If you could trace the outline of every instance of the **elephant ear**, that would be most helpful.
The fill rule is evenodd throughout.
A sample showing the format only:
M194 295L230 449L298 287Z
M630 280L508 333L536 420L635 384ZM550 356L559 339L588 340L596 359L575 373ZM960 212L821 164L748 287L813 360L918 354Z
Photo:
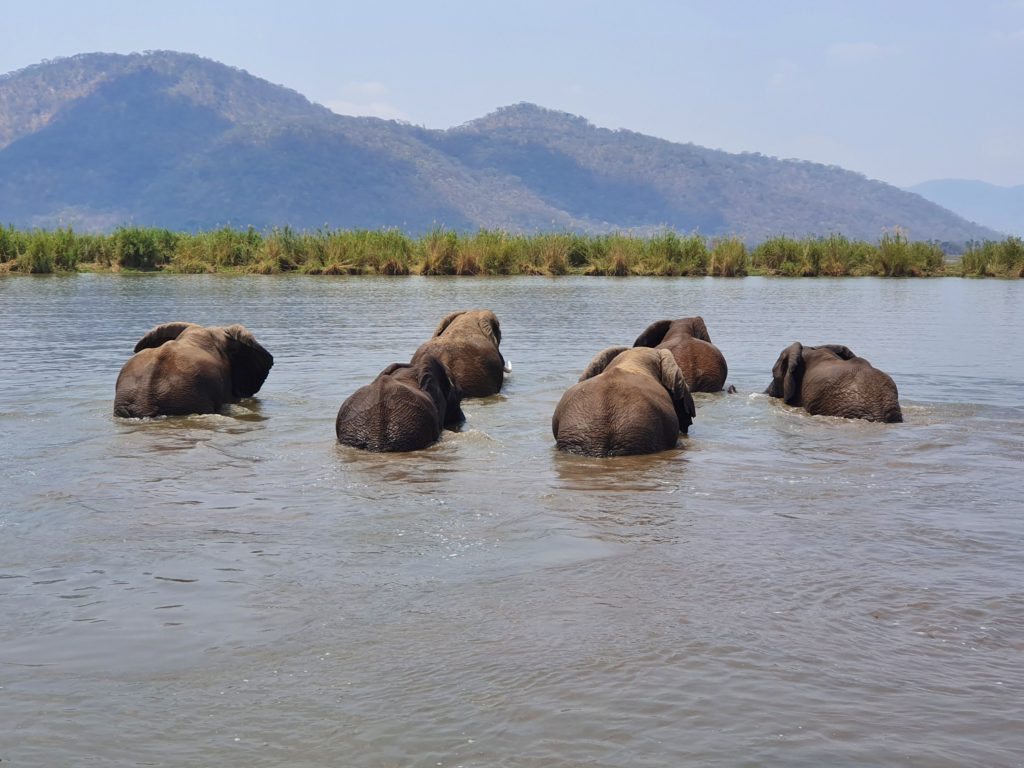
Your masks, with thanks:
M632 347L655 347L661 343L671 324L671 320L660 320L651 324L638 336Z
M712 343L705 323L701 316L695 316L691 321L691 333L693 337L709 343Z
M775 390L773 396L781 396L777 391L781 382L781 395L786 404L793 405L799 400L801 384L804 370L803 347L800 342L794 342L782 352L773 369L773 380L772 389Z
M447 367L434 355L426 355L420 360L419 383L420 389L434 397L444 427L449 429L457 426L465 421L465 416L461 409L460 403L463 396L462 392L454 382Z
M661 383L668 391L671 396L681 431L685 434L696 415L695 404L681 371L671 351L662 349L659 355L660 361Z
M436 328L432 337L439 337L455 319L465 313L465 311L456 311L444 316Z
M273 356L260 345L250 331L240 324L235 324L222 329L227 339L227 354L231 364L232 391L235 397L251 397L260 390L273 365Z
M445 428L453 429L466 421L466 417L461 408L461 404L464 394L452 377L447 367L439 361L441 372L442 391L445 395L446 403L444 418L444 424Z
M136 353L147 348L157 348L167 342L175 339L185 330L191 327L201 327L196 324L185 322L173 322L156 326L141 338L135 346L134 351Z
M613 359L623 352L628 350L628 347L620 346L606 348L598 353L590 362L577 381L581 382L598 375L603 372Z
M482 332L492 340L496 347L500 346L501 338L501 333L500 324L496 316L491 312L487 312L481 326Z
M822 347L829 350L830 350L843 360L851 360L858 356L849 349L849 348L843 345L831 344L827 344Z

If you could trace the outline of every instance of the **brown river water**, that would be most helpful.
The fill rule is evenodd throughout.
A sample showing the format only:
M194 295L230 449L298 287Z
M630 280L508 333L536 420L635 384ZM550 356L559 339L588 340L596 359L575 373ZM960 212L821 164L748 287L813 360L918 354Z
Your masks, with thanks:
M838 279L382 278L80 275L0 278L0 757L3 766L894 766L1016 766L1024 759L1024 281ZM700 314L729 363L735 394L697 395L697 420L675 450L647 457L593 459L557 454L549 426L555 404L597 350L631 342L652 320ZM513 371L501 396L465 401L466 427L418 454L374 455L335 445L334 417L342 400L391 362L406 360L447 311L479 307L498 313ZM276 357L263 391L222 415L135 421L111 416L115 377L138 339L154 325L170 320L246 325ZM885 425L809 416L762 395L778 352L793 341L844 344L894 376L906 423Z

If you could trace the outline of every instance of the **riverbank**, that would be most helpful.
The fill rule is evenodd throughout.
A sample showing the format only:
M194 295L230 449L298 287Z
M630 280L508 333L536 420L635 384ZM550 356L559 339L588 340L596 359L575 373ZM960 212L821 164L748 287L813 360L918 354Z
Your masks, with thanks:
M182 274L207 273L399 275L478 275L737 276L750 275L807 276L889 276L894 277L965 276L1015 278L1024 277L1024 242L1018 238L972 244L964 254L951 262L939 244L909 240L899 232L885 234L876 242L850 240L840 235L818 238L773 237L751 248L737 238L710 238L667 231L648 238L622 233L599 235L556 233L525 235L489 230L468 234L439 229L415 238L396 230L321 230L301 233L286 227L265 232L227 228L193 234L154 228L122 227L109 234L79 234L70 228L25 230L0 228L0 272L23 273L154 271Z

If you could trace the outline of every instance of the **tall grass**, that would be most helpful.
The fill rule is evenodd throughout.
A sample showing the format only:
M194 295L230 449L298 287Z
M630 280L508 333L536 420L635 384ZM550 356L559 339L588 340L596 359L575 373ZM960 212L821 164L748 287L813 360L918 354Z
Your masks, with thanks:
M871 273L864 268L867 261L876 248L867 243L855 242L835 233L826 238L798 240L782 236L770 238L757 246L751 254L751 264L754 269L765 274L775 274L787 276L841 276Z
M713 276L730 277L747 275L747 254L746 247L743 241L737 238L724 238L716 240L711 251L708 267L708 274Z
M515 234L495 229L465 234L439 227L418 238L393 230L322 230L302 232L286 227L266 231L224 228L190 235L157 228L122 227L109 234L78 234L70 228L22 230L0 226L0 271L30 273L78 271L247 272L263 274L297 273L333 275L588 275L741 276L746 274L815 277L874 275L892 277L944 275L1006 277L1024 277L1024 242L1019 238L973 244L959 262L949 262L939 245L909 240L901 231L887 232L875 243L851 240L835 233L826 238L771 237L752 248L735 236L711 240L696 234L682 235L668 229L645 238L629 233L586 235L574 233Z
M959 263L959 274L966 277L1000 277L1019 278L1024 277L1024 241L1018 237L1010 237L1003 241L988 241L978 244L972 244Z
M782 236L770 238L757 246L751 254L751 267L760 274L791 276L886 276L891 277L924 276L947 274L944 251L937 244L908 240L902 232L884 233L877 244L851 240L837 234L824 238L807 238L799 240Z

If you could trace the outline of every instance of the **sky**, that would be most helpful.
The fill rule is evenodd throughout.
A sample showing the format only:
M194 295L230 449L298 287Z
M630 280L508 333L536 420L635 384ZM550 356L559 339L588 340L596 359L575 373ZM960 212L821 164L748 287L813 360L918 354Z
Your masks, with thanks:
M523 101L583 116L600 127L627 129L673 141L837 165L902 187L941 177L975 179L1001 185L1024 185L1024 0L803 0L678 2L573 0L377 2L188 0L141 2L137 0L0 0L5 42L0 48L0 74L76 53L175 50L208 57L293 89L339 113L397 119L432 128L449 128Z

